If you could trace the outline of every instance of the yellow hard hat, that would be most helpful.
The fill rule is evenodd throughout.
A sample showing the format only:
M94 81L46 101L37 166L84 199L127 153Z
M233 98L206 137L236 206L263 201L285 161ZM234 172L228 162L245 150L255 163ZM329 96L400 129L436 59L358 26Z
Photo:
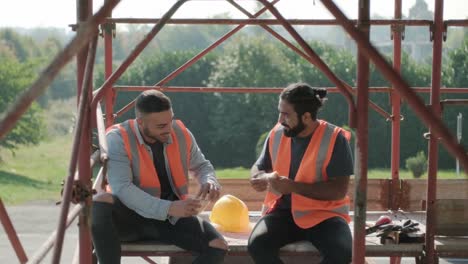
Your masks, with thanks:
M248 232L250 228L249 216L248 209L245 203L236 197L228 194L223 196L214 204L209 218L211 222L216 227L222 231L229 232Z

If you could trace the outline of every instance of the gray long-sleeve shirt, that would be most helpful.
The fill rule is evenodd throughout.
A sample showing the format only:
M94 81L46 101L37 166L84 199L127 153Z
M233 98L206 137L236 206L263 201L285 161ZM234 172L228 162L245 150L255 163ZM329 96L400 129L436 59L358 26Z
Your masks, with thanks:
M145 192L135 185L133 179L134 179L129 158L125 149L122 137L118 129L113 129L107 134L108 154L108 180L113 193L129 208L146 218L153 218L159 220L164 220L168 219L173 223L177 222L177 218L168 216L168 211L172 201L160 199ZM191 132L189 131L192 141L190 152L190 160L189 169L190 175L196 178L200 184L210 182L220 187L216 178L214 169L210 161L206 159L197 144ZM153 156L151 149L144 141L139 130L136 128L136 134L139 144L143 144L149 153L152 158ZM166 153L166 145L172 144L173 140L171 137L168 142L164 144L164 153L167 173L168 177L173 178L169 168Z

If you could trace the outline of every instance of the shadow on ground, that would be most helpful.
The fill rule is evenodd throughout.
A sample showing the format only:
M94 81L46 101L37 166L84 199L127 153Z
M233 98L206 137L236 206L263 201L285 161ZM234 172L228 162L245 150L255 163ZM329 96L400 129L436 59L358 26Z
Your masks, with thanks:
M6 184L19 186L25 186L37 188L42 188L47 186L47 183L39 180L31 179L25 176L9 172L3 171L5 170L0 170L0 185L6 185Z

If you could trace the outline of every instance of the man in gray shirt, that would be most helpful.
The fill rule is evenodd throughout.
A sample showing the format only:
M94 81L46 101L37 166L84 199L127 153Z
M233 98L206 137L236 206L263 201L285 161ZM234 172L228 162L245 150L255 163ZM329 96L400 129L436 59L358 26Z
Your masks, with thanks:
M139 95L136 101L136 118L113 126L107 131L107 141L109 148L108 172L109 192L97 195L93 199L93 216L92 231L93 241L99 262L103 264L120 263L120 241L153 240L175 245L192 252L197 256L193 263L222 263L227 249L227 244L222 235L218 233L210 223L196 216L201 206L200 200L188 198L189 173L197 179L200 185L197 198L214 200L218 199L220 186L216 178L213 166L203 155L190 131L178 120L173 120L174 116L170 99L162 93L155 90L148 90Z

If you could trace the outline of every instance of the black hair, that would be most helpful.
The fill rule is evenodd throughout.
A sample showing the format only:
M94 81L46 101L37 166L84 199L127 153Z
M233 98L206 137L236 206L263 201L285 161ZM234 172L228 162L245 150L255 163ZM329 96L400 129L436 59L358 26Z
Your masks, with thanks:
M159 91L155 90L148 90L141 93L136 99L136 104L135 108L136 116L139 117L139 114L146 114L150 113L161 112L169 110L172 108L172 104L170 98L165 95Z
M311 114L311 118L315 121L317 118L317 113L320 107L322 107L324 99L327 94L327 90L323 88L314 88L309 85L305 83L293 83L284 89L280 95L280 99L284 100L293 105L294 109L297 114L299 119L304 113L308 112Z

